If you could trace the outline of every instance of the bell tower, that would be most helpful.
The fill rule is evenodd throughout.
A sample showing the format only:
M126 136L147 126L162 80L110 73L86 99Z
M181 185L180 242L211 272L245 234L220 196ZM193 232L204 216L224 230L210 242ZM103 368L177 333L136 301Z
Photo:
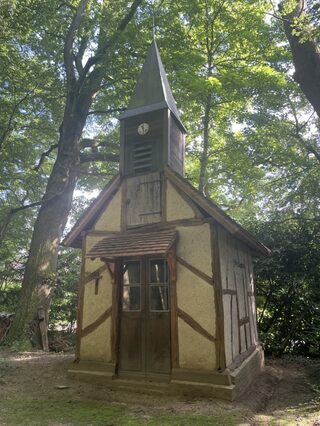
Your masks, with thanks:
M154 39L150 47L128 108L120 117L121 126L120 161L120 173L124 176L134 176L156 172L161 172L165 166L169 166L183 177L184 171L184 147L186 130L181 121L159 53L157 45Z

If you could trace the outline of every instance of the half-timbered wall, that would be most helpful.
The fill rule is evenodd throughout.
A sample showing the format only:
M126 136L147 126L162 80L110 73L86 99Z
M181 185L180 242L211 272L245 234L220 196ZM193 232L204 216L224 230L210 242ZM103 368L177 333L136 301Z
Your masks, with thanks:
M225 349L226 361L227 366L237 359L238 356L250 349L257 343L257 336L256 313L253 276L252 261L251 255L249 251L242 243L220 227L219 226L218 232L220 259L220 263L224 318Z
M199 225L177 226L178 240L176 249L177 271L177 281L176 285L177 297L179 364L180 368L203 370L214 370L216 365L215 354L215 326L215 305L212 272L211 232L209 224L199 223ZM194 219L197 215L194 205L167 180L166 185L166 217L168 222L181 220Z
M89 360L109 362L111 359L111 319L112 297L112 280L111 273L106 264L98 259L93 260L89 259L85 259L85 271L83 279L84 291L84 296L82 314L82 318L80 356L82 360ZM90 250L97 242L99 238L92 236L87 236L86 241L86 251Z

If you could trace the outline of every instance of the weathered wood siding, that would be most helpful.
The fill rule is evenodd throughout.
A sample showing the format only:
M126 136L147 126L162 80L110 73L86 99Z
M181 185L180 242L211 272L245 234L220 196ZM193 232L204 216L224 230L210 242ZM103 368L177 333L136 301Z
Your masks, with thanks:
M243 353L257 343L257 336L256 313L252 261L251 255L246 246L220 227L218 227L218 235L220 258L220 263L222 290L224 318L225 350L227 367L235 360L237 356Z
M177 124L172 114L171 113L170 119L170 123L169 130L170 128L169 147L169 154L168 163L172 168L174 170L181 175L183 175L184 163L184 135Z
M124 201L123 206L125 218L125 225L127 227L160 222L162 217L161 182L160 173L159 172L128 178L126 180L123 196Z

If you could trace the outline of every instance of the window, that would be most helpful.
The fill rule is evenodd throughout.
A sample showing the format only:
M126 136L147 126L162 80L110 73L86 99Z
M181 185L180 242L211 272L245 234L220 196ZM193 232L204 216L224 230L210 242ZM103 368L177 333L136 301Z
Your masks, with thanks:
M123 278L122 311L141 311L141 265L140 261L129 261L124 263L123 268Z
M169 309L169 282L168 269L166 260L162 259L151 259L149 265L149 303L151 312L168 311Z

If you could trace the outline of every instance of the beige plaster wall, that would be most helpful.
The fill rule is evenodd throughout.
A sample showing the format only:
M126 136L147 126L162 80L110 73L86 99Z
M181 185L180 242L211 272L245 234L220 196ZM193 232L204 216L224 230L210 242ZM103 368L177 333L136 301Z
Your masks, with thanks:
M212 262L210 224L204 224L200 226L177 227L179 235L177 246L177 255L199 270L212 277Z
M213 287L209 284L178 263L177 266L177 297L178 307L188 314L204 328L209 333L214 336L216 335L215 324L215 304Z
M121 231L121 187L113 197L102 214L101 215L95 224L94 229L100 231Z
M99 281L98 294L95 294L95 279L85 284L83 305L82 318L82 325L83 329L96 321L112 304L112 279L108 270L105 270L100 274L102 278ZM81 339L81 359L100 361L109 361L111 348L111 321L109 317L107 321L102 324L94 331ZM85 277L106 264L98 259L93 260L85 259ZM88 235L86 238L86 251L90 250L102 237L92 236Z
M99 285L98 294L95 294L95 279L85 284L83 314L83 328L84 328L92 323L112 305L112 280L109 271L106 270L101 273L102 278L99 281ZM103 262L98 259L93 260L89 259L85 259L85 276L87 276L101 267L105 265ZM91 236L87 236L86 241L86 251L90 250L102 237Z
M172 221L181 219L185 219L194 218L195 214L193 210L187 202L183 198L167 179L166 197L167 213L166 211L167 217L167 221Z
M202 370L214 370L216 366L215 349L215 344L198 333L194 330L180 318L178 319L179 341L179 362L180 368L184 368Z
M80 356L81 360L86 360L106 362L111 362L111 347L110 343L111 335L111 320L109 317L105 322L101 324L98 328L88 335L81 339L80 352Z

